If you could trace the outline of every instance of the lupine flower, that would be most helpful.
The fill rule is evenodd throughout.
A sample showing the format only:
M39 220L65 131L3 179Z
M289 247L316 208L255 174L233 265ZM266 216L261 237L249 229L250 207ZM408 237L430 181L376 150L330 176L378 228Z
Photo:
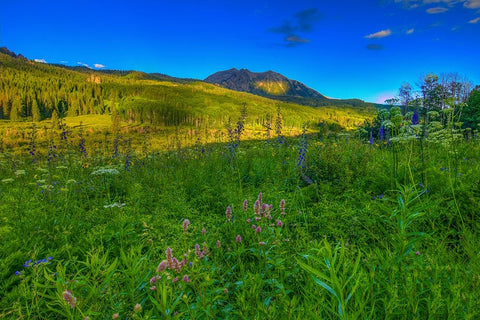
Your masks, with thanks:
M217 240L216 245L217 248L221 248L221 244L220 240Z
M412 125L418 125L419 123L419 115L418 110L415 110L413 115L412 118Z
M236 237L236 241L237 243L241 243L242 239L239 233Z
M230 206L229 205L226 209L226 217L228 221L231 221L232 215L232 210Z
M186 235L188 227L189 226L190 222L188 219L187 219L186 218L183 222L183 230Z
M370 132L369 144L372 145L373 145L374 142L372 134Z
M383 140L384 140L385 136L385 133L383 125L380 127L380 134L379 132L380 136L380 139Z
M182 279L182 281L186 283L190 282L190 280L188 276L189 275L184 275Z
M243 208L244 212L246 212L248 208L248 203L246 198L243 202Z
M135 313L138 313L142 311L142 306L138 303L137 303L134 308Z
M261 233L261 228L259 225L256 229L256 233Z
M65 301L69 304L71 308L74 308L76 304L76 299L69 290L65 290L62 294L63 297Z
M165 270L168 264L167 260L163 260L158 266L157 269L157 273L159 273Z

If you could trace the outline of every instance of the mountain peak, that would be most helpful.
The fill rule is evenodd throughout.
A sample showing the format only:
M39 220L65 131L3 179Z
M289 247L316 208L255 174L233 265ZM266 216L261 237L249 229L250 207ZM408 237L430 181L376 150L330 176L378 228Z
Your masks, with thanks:
M263 72L253 72L245 68L239 69L233 68L231 69L217 72L207 77L204 81L210 83L218 85L233 90L247 92L258 95L270 97L274 96L314 98L323 99L327 98L299 81L289 79L281 74L270 70Z

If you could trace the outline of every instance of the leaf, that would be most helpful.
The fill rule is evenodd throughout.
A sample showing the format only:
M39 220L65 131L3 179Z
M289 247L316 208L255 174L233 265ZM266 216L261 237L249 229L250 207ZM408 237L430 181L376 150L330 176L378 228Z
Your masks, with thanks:
M338 296L336 292L327 284L320 280L314 276L312 275L313 278L315 282L324 288L332 294L332 295L338 299Z

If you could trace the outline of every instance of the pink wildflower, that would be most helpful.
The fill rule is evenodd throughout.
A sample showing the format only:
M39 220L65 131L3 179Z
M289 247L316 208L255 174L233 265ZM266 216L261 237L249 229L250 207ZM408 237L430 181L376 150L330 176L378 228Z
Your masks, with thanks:
M142 306L138 303L137 303L134 308L135 313L138 313L142 311Z
M281 199L280 204L280 209L283 213L285 210L285 199Z
M155 291L156 290L156 286L154 286L150 287L151 292L152 291Z
M201 231L203 235L206 235L206 229L204 228L202 228L202 231Z
M183 222L183 230L186 235L188 227L189 226L190 222L188 219L187 219L186 218Z
M229 205L226 209L226 217L228 221L231 221L232 215L232 210L230 206Z
M116 313L112 315L112 319L118 319L119 317L119 313Z
M276 223L278 227L283 227L283 222L281 220L277 220Z
M216 245L217 248L221 248L221 244L220 240L217 240Z
M76 304L76 300L78 300L72 294L69 290L65 290L62 294L63 297L65 301L69 304L71 308L74 308Z
M150 284L152 285L156 283L157 279L158 278L154 276L154 278L153 276L150 280Z
M250 223L251 221L250 217L249 219L246 220L247 223Z
M176 277L172 279L172 283L174 283L178 281L179 280L178 277Z
M256 233L261 233L261 228L259 225L256 229Z
M243 202L243 208L244 212L246 212L248 208L248 203L246 198Z
M159 273L165 270L167 266L168 263L167 260L163 260L158 266L157 269L157 273Z
M190 282L190 280L188 276L189 275L184 275L182 279L182 281L186 283Z
M237 243L241 243L242 239L239 233L236 237L236 241Z
M199 259L201 255L200 246L199 244L195 244L195 254Z
M254 204L254 211L255 215L259 215L260 213L260 207L261 205L259 200L257 199Z
M260 241L259 244L260 245L264 245L267 244L263 241Z
M256 225L253 225L252 223L252 229L256 229Z
M415 254L419 256L421 253L418 251L416 251Z

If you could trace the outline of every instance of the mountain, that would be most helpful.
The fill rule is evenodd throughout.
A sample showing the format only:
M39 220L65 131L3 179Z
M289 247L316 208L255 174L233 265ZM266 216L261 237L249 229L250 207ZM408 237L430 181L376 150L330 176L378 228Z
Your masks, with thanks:
M373 107L379 107L381 106L365 102L359 99L331 99L308 87L304 84L298 81L290 79L276 72L270 71L258 73L252 72L246 69L239 69L233 68L225 71L220 71L213 74L204 79L205 82L211 83L232 90L246 92L276 100L315 107L321 107L328 106L364 108Z
M252 72L246 69L240 69L232 68L232 69L217 72L204 79L205 82L215 84L233 90L247 92L258 95L270 97L286 96L321 99L327 99L326 97L298 81L289 79L281 74L272 71L262 72L260 73Z

